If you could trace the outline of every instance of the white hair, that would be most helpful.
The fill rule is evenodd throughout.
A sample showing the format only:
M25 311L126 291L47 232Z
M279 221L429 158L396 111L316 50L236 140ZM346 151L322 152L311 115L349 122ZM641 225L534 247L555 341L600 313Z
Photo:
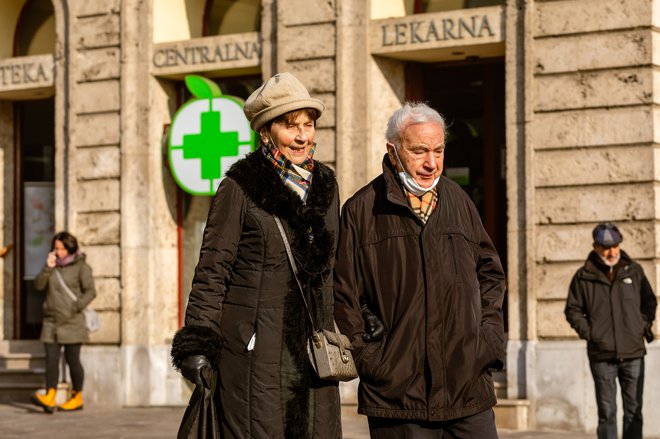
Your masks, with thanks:
M443 134L446 134L446 124L444 119L438 112L422 102L406 102L403 107L394 112L387 122L387 127L385 135L387 141L394 145L399 145L401 138L401 133L411 125L426 123L433 123L437 124L442 128Z

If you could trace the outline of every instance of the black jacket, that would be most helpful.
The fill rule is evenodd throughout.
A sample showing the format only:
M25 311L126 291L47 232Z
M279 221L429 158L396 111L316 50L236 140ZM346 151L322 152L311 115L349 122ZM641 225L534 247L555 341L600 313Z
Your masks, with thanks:
M333 439L341 436L340 412L338 386L336 382L321 381L314 377L306 352L306 341L309 331L301 296L289 265L283 241L273 217L278 215L283 221L317 324L327 330L333 327L332 265L338 227L339 202L335 174L320 162L315 163L309 195L305 206L297 195L283 184L272 164L258 151L233 165L220 185L210 210L200 255L186 312L185 325L173 340L172 357L177 366L189 355L199 354L208 356L219 372L218 387L222 417L220 421L223 438L298 438ZM247 348L254 333L254 349Z
M392 418L439 421L460 418L481 412L497 403L489 368L501 367L505 354L502 307L505 286L504 275L498 255L483 227L475 207L464 191L449 179L442 177L438 184L439 204L425 226L409 207L402 188L387 158L383 165L383 174L356 193L344 206L340 226L340 238L335 266L335 315L339 328L351 338L360 379L359 396L359 412L370 416ZM360 310L360 295L364 295L369 307L383 322L386 332L380 342L365 343L362 339L364 324Z
M592 251L583 266L576 273L571 282L565 309L565 314L568 321L581 338L587 340L588 355L591 361L602 361L620 359L635 359L645 355L644 336L646 331L650 333L650 328L655 316L657 300L640 264L633 261L623 250L612 282L609 281L605 273L598 267L603 265L596 253Z

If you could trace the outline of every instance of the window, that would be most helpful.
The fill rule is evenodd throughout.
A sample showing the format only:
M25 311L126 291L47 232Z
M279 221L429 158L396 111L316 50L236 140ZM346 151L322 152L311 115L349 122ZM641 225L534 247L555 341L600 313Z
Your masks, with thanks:
M55 21L54 12L51 0L28 0L21 12L17 26L14 44L14 55L19 56L36 55L53 53L55 50Z
M261 0L207 0L203 21L203 32L204 36L233 34L237 33L254 32L260 31L261 17Z
M470 8L483 7L497 5L504 5L506 0L407 0L407 3L412 3L414 13L428 13Z

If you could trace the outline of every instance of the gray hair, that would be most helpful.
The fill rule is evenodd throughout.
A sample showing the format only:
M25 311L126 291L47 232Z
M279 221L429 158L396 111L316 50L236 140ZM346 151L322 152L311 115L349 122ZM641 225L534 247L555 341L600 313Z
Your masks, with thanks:
M406 102L403 107L394 112L387 122L387 127L385 135L387 141L394 145L398 145L401 140L401 133L411 125L426 123L436 123L442 128L443 134L446 134L446 124L444 119L438 112L422 102Z

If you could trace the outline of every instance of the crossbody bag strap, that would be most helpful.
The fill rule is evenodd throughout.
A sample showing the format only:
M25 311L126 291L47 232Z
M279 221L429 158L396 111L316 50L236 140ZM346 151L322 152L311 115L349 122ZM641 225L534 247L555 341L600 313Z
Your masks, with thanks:
M68 294L72 301L76 302L78 300L76 296L69 287L64 280L59 270L58 271L56 267L55 272L55 273L59 281L63 287L66 293Z
M302 297L307 313L313 331L316 332L316 326L312 317L306 298L305 294L298 276L298 271L287 237L282 224L278 216L274 216L274 218L284 243L288 258L290 264Z

